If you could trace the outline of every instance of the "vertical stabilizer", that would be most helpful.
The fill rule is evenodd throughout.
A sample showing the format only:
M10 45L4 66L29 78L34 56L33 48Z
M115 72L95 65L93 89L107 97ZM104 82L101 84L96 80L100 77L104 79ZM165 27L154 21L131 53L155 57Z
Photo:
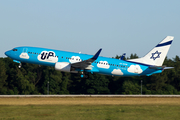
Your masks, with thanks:
M168 52L172 42L174 38L173 36L167 36L166 38L157 45L147 54L143 57L142 58L134 59L126 60L129 61L130 61L144 64L158 66L162 66L163 63L166 56Z

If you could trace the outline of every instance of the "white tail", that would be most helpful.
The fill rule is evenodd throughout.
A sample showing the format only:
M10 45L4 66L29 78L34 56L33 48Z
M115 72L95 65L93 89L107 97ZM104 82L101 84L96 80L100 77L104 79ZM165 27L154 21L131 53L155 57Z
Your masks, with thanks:
M147 54L143 57L142 58L134 59L126 60L129 61L130 61L144 64L156 66L162 66L162 65L167 54L172 42L174 38L173 36L168 36L156 46Z

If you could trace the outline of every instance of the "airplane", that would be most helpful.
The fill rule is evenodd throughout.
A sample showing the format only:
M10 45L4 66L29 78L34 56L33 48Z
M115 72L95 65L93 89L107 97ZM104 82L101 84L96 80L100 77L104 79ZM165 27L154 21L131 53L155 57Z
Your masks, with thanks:
M86 73L90 72L91 73L97 73L106 75L119 76L140 76L144 75L149 76L153 74L160 73L164 71L162 70L174 68L170 67L162 66L165 58L168 52L174 38L173 36L168 36L158 44L148 53L143 57L135 59L123 60L125 53L124 53L120 59L116 59L112 58L104 57L99 56L102 50L103 49L99 49L96 54L92 55L64 51L45 48L35 47L31 47L25 46L13 48L13 49L5 52L5 55L11 58L14 62L19 63L19 68L22 66L21 62L29 63L48 66L52 66L57 70L65 72L76 73L81 72L81 76L82 78L86 78L88 77Z

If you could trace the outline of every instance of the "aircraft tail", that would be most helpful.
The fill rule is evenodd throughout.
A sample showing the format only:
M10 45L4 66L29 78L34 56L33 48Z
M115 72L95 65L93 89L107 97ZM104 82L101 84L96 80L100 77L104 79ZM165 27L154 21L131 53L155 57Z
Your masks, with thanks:
M166 56L168 52L172 42L174 38L173 36L168 36L157 45L147 54L143 57L142 58L134 59L126 60L128 61L140 63L154 66L162 66L163 63Z

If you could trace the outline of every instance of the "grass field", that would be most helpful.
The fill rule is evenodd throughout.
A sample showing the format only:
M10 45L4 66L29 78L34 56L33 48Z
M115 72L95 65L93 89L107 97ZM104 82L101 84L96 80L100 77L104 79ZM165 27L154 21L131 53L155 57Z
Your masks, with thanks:
M166 120L172 119L176 120L180 119L180 98L94 98L88 97L86 98L0 98L0 120L12 120L10 119L17 120L32 119L39 120L43 119L44 120L52 119L57 120L61 119L74 120L82 120L80 119L87 120L111 120L124 119L122 120L131 119L139 120L150 119L148 120L161 119Z

